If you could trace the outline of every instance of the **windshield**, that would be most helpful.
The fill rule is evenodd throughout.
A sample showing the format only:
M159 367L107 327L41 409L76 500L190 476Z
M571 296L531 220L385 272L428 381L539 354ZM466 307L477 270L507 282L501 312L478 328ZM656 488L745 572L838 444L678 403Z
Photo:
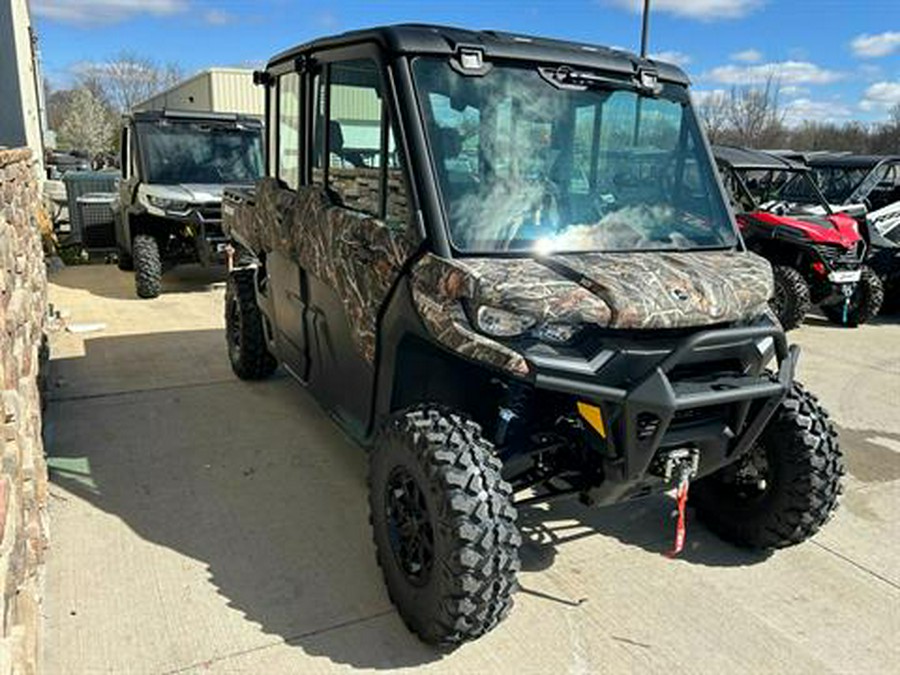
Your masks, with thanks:
M830 203L841 204L848 200L869 173L869 169L861 168L818 167L813 169L818 185L825 197Z
M454 248L467 252L534 250L541 252L730 248L738 242L683 88L667 86L660 98L645 97L628 88L563 89L553 85L535 68L495 66L483 77L467 77L456 72L446 61L421 57L414 63L414 73Z
M790 211L802 211L804 206L825 207L823 201L809 172L805 171L773 170L747 170L738 172L755 203L753 208L770 211L775 205Z
M212 124L208 122L165 122L158 123L138 123L139 144L145 168L147 182L157 184L187 184L192 183L209 184L250 183L261 177L263 170L262 147L262 132L258 126L246 127L230 125Z

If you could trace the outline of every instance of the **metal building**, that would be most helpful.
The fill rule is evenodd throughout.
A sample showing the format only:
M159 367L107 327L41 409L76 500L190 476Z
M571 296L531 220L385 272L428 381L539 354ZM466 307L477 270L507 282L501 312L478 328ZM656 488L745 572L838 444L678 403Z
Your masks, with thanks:
M224 68L212 68L201 72L150 98L134 106L134 111L173 110L208 112L236 113L260 116L264 116L264 98L263 89L253 85L253 71L248 69Z
M39 65L36 56L36 38L31 25L27 0L0 0L0 146L31 148L39 165L42 163L43 147L42 131L43 97Z

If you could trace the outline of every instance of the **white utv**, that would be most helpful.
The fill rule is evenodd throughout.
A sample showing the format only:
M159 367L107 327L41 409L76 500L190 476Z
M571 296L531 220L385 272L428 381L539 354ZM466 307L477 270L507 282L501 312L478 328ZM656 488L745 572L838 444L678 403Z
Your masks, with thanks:
M262 123L257 118L232 114L162 111L134 112L124 117L121 141L121 174L116 205L116 235L120 270L134 271L137 296L152 299L161 293L161 277L164 270L177 264L196 262L207 265L223 261L226 242L221 229L221 206L223 187L227 185L250 185L263 174Z

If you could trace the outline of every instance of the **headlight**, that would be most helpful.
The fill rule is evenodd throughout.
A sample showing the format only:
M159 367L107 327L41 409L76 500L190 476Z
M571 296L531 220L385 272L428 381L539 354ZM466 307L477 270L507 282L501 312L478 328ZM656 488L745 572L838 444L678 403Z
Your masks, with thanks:
M152 195L148 195L148 202L155 207L168 211L177 212L183 212L188 210L188 203L184 201L179 201Z
M553 344L565 344L571 341L581 329L582 325L562 323L549 323L541 325L535 332L535 335L543 341Z
M535 326L537 320L532 317L515 313L497 308L486 306L480 306L476 315L478 328L483 332L494 337L509 338L520 336Z

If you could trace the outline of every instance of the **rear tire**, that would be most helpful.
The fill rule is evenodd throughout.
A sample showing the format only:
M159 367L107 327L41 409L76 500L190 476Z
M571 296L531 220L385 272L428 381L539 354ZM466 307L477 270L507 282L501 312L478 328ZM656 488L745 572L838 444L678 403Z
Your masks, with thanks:
M792 330L800 325L811 307L810 292L809 285L798 270L788 266L775 265L773 269L774 283L774 296L770 303L770 307L775 313L785 331Z
M879 314L884 300L884 286L880 277L869 266L862 266L860 281L851 299L848 309L846 324L844 320L844 308L843 303L828 305L821 308L828 320L834 323L854 327L866 323Z
M260 380L269 377L277 367L277 361L269 351L263 327L263 316L256 302L254 269L239 269L230 273L226 285L225 308L226 338L230 363L235 374L243 380Z
M150 299L158 297L161 292L162 263L157 239L149 235L138 235L134 237L132 246L136 291L139 298Z
M781 548L799 543L814 535L830 517L837 506L844 469L843 460L836 433L825 411L815 397L795 382L791 391L747 456L738 462L696 482L691 488L691 502L696 508L697 517L722 538L741 546L760 549Z
M429 644L450 647L483 635L497 625L510 611L519 565L518 549L521 541L515 522L517 514L511 503L512 488L500 477L501 465L477 424L444 408L425 406L402 411L388 420L378 436L370 457L369 482L370 515L378 559L391 599L408 628Z

